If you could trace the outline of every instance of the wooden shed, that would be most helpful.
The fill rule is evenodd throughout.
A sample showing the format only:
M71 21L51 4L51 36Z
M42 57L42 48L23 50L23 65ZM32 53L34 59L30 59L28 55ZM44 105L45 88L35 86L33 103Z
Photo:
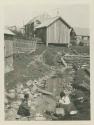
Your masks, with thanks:
M44 42L48 47L48 44L65 44L69 46L70 42L70 36L71 26L64 20L60 17L55 17L51 18L41 24L37 27L36 28L36 33L35 31L36 37L41 38L42 42Z
M13 38L15 34L13 33L9 30L5 28L4 33L4 54L5 68L5 73L7 73L13 70Z
M75 32L76 39L78 46L79 44L82 45L89 46L90 44L90 32L89 28L85 28L75 27L71 30Z

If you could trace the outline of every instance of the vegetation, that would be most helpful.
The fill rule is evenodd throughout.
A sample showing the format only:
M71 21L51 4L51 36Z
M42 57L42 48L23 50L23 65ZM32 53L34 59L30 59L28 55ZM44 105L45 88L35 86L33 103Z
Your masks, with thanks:
M46 47L46 46L42 44L38 44L35 52L28 54L30 53L16 54L14 56L14 71L10 72L7 74L5 74L5 87L6 91L11 89L15 88L16 85L22 83L20 84L25 84L27 81L32 80L36 80L48 74L52 71L52 66L55 66L53 67L57 68L56 57L58 53L58 51L62 55L67 54L65 53L72 54L76 54L74 55L81 54L85 55L83 54L89 55L89 48L84 46L72 46L69 48L61 46L57 46L59 47L53 45ZM78 63L74 63L74 61L72 66L74 67L68 68L63 72L59 70L56 69L55 75L56 75L56 79L57 77L62 79L62 83L63 83L64 87L69 88L68 84L71 82L73 86L72 91L73 89L71 96L72 100L76 107L79 112L77 115L70 117L70 116L60 120L89 120L90 118L90 91L87 86L87 85L90 86L89 73L85 72L87 71L82 68L79 68ZM84 99L82 102L80 101L76 99L80 97L84 97ZM41 55L43 56L43 62L37 59L40 59ZM87 87L80 86L80 85L84 84ZM58 81L60 82L61 80L57 80L56 82ZM42 107L40 104L40 108ZM84 62L86 62L85 60ZM51 85L50 83L49 85ZM53 78L54 80L54 77ZM52 84L52 81L51 82ZM53 108L53 105L52 106Z

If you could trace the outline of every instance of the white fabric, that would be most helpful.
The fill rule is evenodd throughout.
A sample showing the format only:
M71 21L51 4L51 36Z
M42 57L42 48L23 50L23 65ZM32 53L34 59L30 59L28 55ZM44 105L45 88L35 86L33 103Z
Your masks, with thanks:
M63 98L59 100L59 103L64 104L70 104L70 100L68 96L63 96L65 97L61 97Z
M57 115L61 114L63 117L65 114L64 109L62 108L56 108L56 114L59 114Z
M78 113L76 109L75 111L71 111L70 114L70 115L74 115Z

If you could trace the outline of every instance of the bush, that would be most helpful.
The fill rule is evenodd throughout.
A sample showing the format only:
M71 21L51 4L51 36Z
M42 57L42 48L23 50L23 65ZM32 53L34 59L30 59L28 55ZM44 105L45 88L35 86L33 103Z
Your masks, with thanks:
M51 66L55 65L55 59L57 52L56 52L50 48L49 49L48 48L44 54L43 58L44 58L45 63Z

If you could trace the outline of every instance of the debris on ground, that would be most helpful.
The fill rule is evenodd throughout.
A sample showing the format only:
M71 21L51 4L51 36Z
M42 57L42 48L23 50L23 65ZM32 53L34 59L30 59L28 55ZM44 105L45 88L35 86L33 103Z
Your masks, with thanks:
M77 67L75 69L75 65L73 68L73 64L77 62L74 61L75 56L73 56L73 59L65 59L64 57L66 53L67 58L74 54L79 56L80 52L79 53L79 49L73 51L73 49L69 48L55 47L50 47L46 48L41 47L36 49L36 52L31 53L27 55L23 54L15 55L14 58L14 71L11 72L7 75L6 73L5 86L6 89L5 94L5 119L8 120L16 120L17 112L18 108L21 103L21 101L24 97L24 94L27 93L29 94L29 103L31 114L31 118L30 116L29 120L35 120L41 121L50 120L76 120L81 119L83 113L83 119L89 119L89 113L89 108L87 108L88 110L84 110L84 106L89 107L89 98L89 94L88 94L90 90L87 83L86 75L84 75L86 71L82 73L83 72L79 72L80 75L77 75L78 69L79 71L85 68L82 68L83 64L84 66L84 62L87 67L89 65L88 61L84 60L83 59L81 63L79 61L78 61L77 66L79 65L78 64L81 64L81 66L82 67ZM69 116L65 116L63 107L62 109L55 108L61 91L63 91L69 95L71 95L72 102L74 105L75 110L71 111L70 115ZM61 55L60 60L58 65L56 61L57 53ZM22 118L19 120L23 120L24 121L29 119L26 118ZM74 87L79 85L80 89ZM82 88L86 88L84 92ZM81 54L83 50L84 49L81 49ZM84 83L83 81L82 83L83 79L84 77ZM88 83L90 82L88 78ZM78 80L79 84L77 82Z

